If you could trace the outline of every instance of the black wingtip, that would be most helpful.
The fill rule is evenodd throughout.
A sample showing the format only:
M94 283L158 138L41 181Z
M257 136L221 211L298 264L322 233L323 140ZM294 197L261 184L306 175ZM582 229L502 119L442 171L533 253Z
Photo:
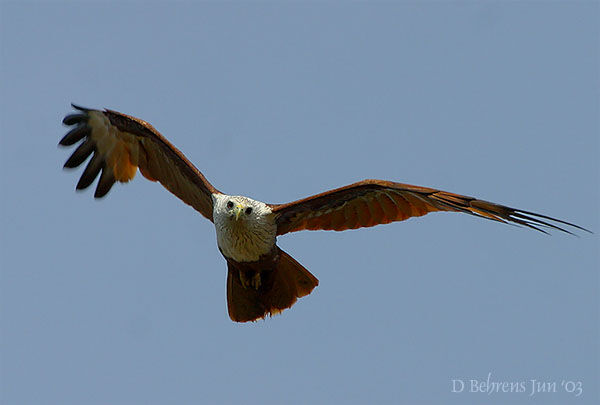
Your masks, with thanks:
M91 133L91 128L84 124L73 129L69 132L59 141L59 145L64 146L70 146L76 143L85 137L89 136Z
M96 178L102 169L104 165L102 158L97 154L95 152L91 159L88 163L76 186L76 190L81 190L89 187Z
M545 234L552 235L548 230L560 231L573 236L579 237L579 235L568 229L567 226L593 234L593 232L576 224L561 220L548 216L529 211L506 207L498 206L508 211L508 214L505 216L491 210L481 210L491 215L491 217L465 209L455 204L445 203L460 211L483 218L491 220L503 222L507 224L527 227ZM560 224L565 225L565 227L559 226ZM552 221L557 223L552 223Z
M66 168L74 168L80 165L93 153L95 148L95 144L92 141L88 140L81 143L65 163L63 167Z
M110 190L116 181L113 174L111 169L106 168L106 165L102 171L97 187L93 196L97 199L102 198L107 195Z
M89 112L94 110L87 108L77 105L73 103L71 103L71 106L75 109L84 112Z
M70 114L64 117L63 122L62 120L63 125L69 126L73 125L87 122L88 118L88 114L75 113L74 114Z
M532 220L539 224L543 224L549 227L554 229L559 230L572 235L579 236L567 230L553 224L550 224L539 219L541 218L558 223L569 226L588 233L593 234L592 231L580 226L570 222L565 221L548 216L525 210L515 209L516 215L520 217L528 220Z

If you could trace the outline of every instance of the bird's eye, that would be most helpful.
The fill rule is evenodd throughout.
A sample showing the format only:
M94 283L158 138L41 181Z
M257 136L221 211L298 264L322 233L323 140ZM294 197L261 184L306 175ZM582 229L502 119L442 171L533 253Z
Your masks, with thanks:
M232 201L228 201L227 204L227 208L231 209L231 207L232 209L234 205Z
M252 207L247 207L245 211L246 214L249 215L250 215L252 211Z

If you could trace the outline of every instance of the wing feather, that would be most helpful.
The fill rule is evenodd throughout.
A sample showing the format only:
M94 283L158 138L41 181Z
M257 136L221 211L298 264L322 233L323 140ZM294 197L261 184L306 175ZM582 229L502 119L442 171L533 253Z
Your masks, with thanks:
M380 180L366 180L286 204L270 205L276 217L277 235L303 230L334 230L339 231L388 223L394 221L400 221L438 211L461 212L500 222L517 224L547 233L543 228L573 233L562 226L567 226L590 232L586 229L574 224L547 216L505 206L471 197L429 188Z
M64 168L73 168L77 167L83 163L94 151L95 146L93 142L89 140L85 140L85 141L79 144L79 145L73 153L64 164Z
M92 157L92 158L88 163L77 184L76 189L81 190L87 188L91 184L101 171L103 164L102 158L99 154L95 152Z
M68 146L72 145L76 143L85 137L90 135L92 129L85 125L80 125L76 127L70 131L60 140L59 144L64 146ZM65 118L64 122L72 122L72 120L68 120ZM68 125L74 125L72 124L65 124Z
M147 122L112 110L92 110L72 105L78 112L66 116L63 120L64 125L76 126L62 138L59 145L70 146L81 142L63 167L72 168L79 166L91 155L93 155L77 184L77 190L89 187L100 173L100 177L94 196L99 199L107 194L115 182L127 182L134 178L138 168L144 177L152 181L157 181L183 201L191 206L212 221L212 194L220 192L210 184L198 169L191 164L183 154Z

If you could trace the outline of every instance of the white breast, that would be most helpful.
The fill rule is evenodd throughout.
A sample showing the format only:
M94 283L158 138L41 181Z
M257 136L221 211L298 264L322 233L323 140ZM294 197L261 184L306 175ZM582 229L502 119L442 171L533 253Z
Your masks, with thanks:
M214 194L213 199L214 206L213 213L213 218L215 226L218 246L225 256L239 262L248 262L257 261L261 256L270 252L275 245L276 239L276 226L274 216L270 207L263 203L246 197L238 196L230 196L222 194ZM226 205L230 201L252 207L252 215L243 215L237 220L231 216Z

